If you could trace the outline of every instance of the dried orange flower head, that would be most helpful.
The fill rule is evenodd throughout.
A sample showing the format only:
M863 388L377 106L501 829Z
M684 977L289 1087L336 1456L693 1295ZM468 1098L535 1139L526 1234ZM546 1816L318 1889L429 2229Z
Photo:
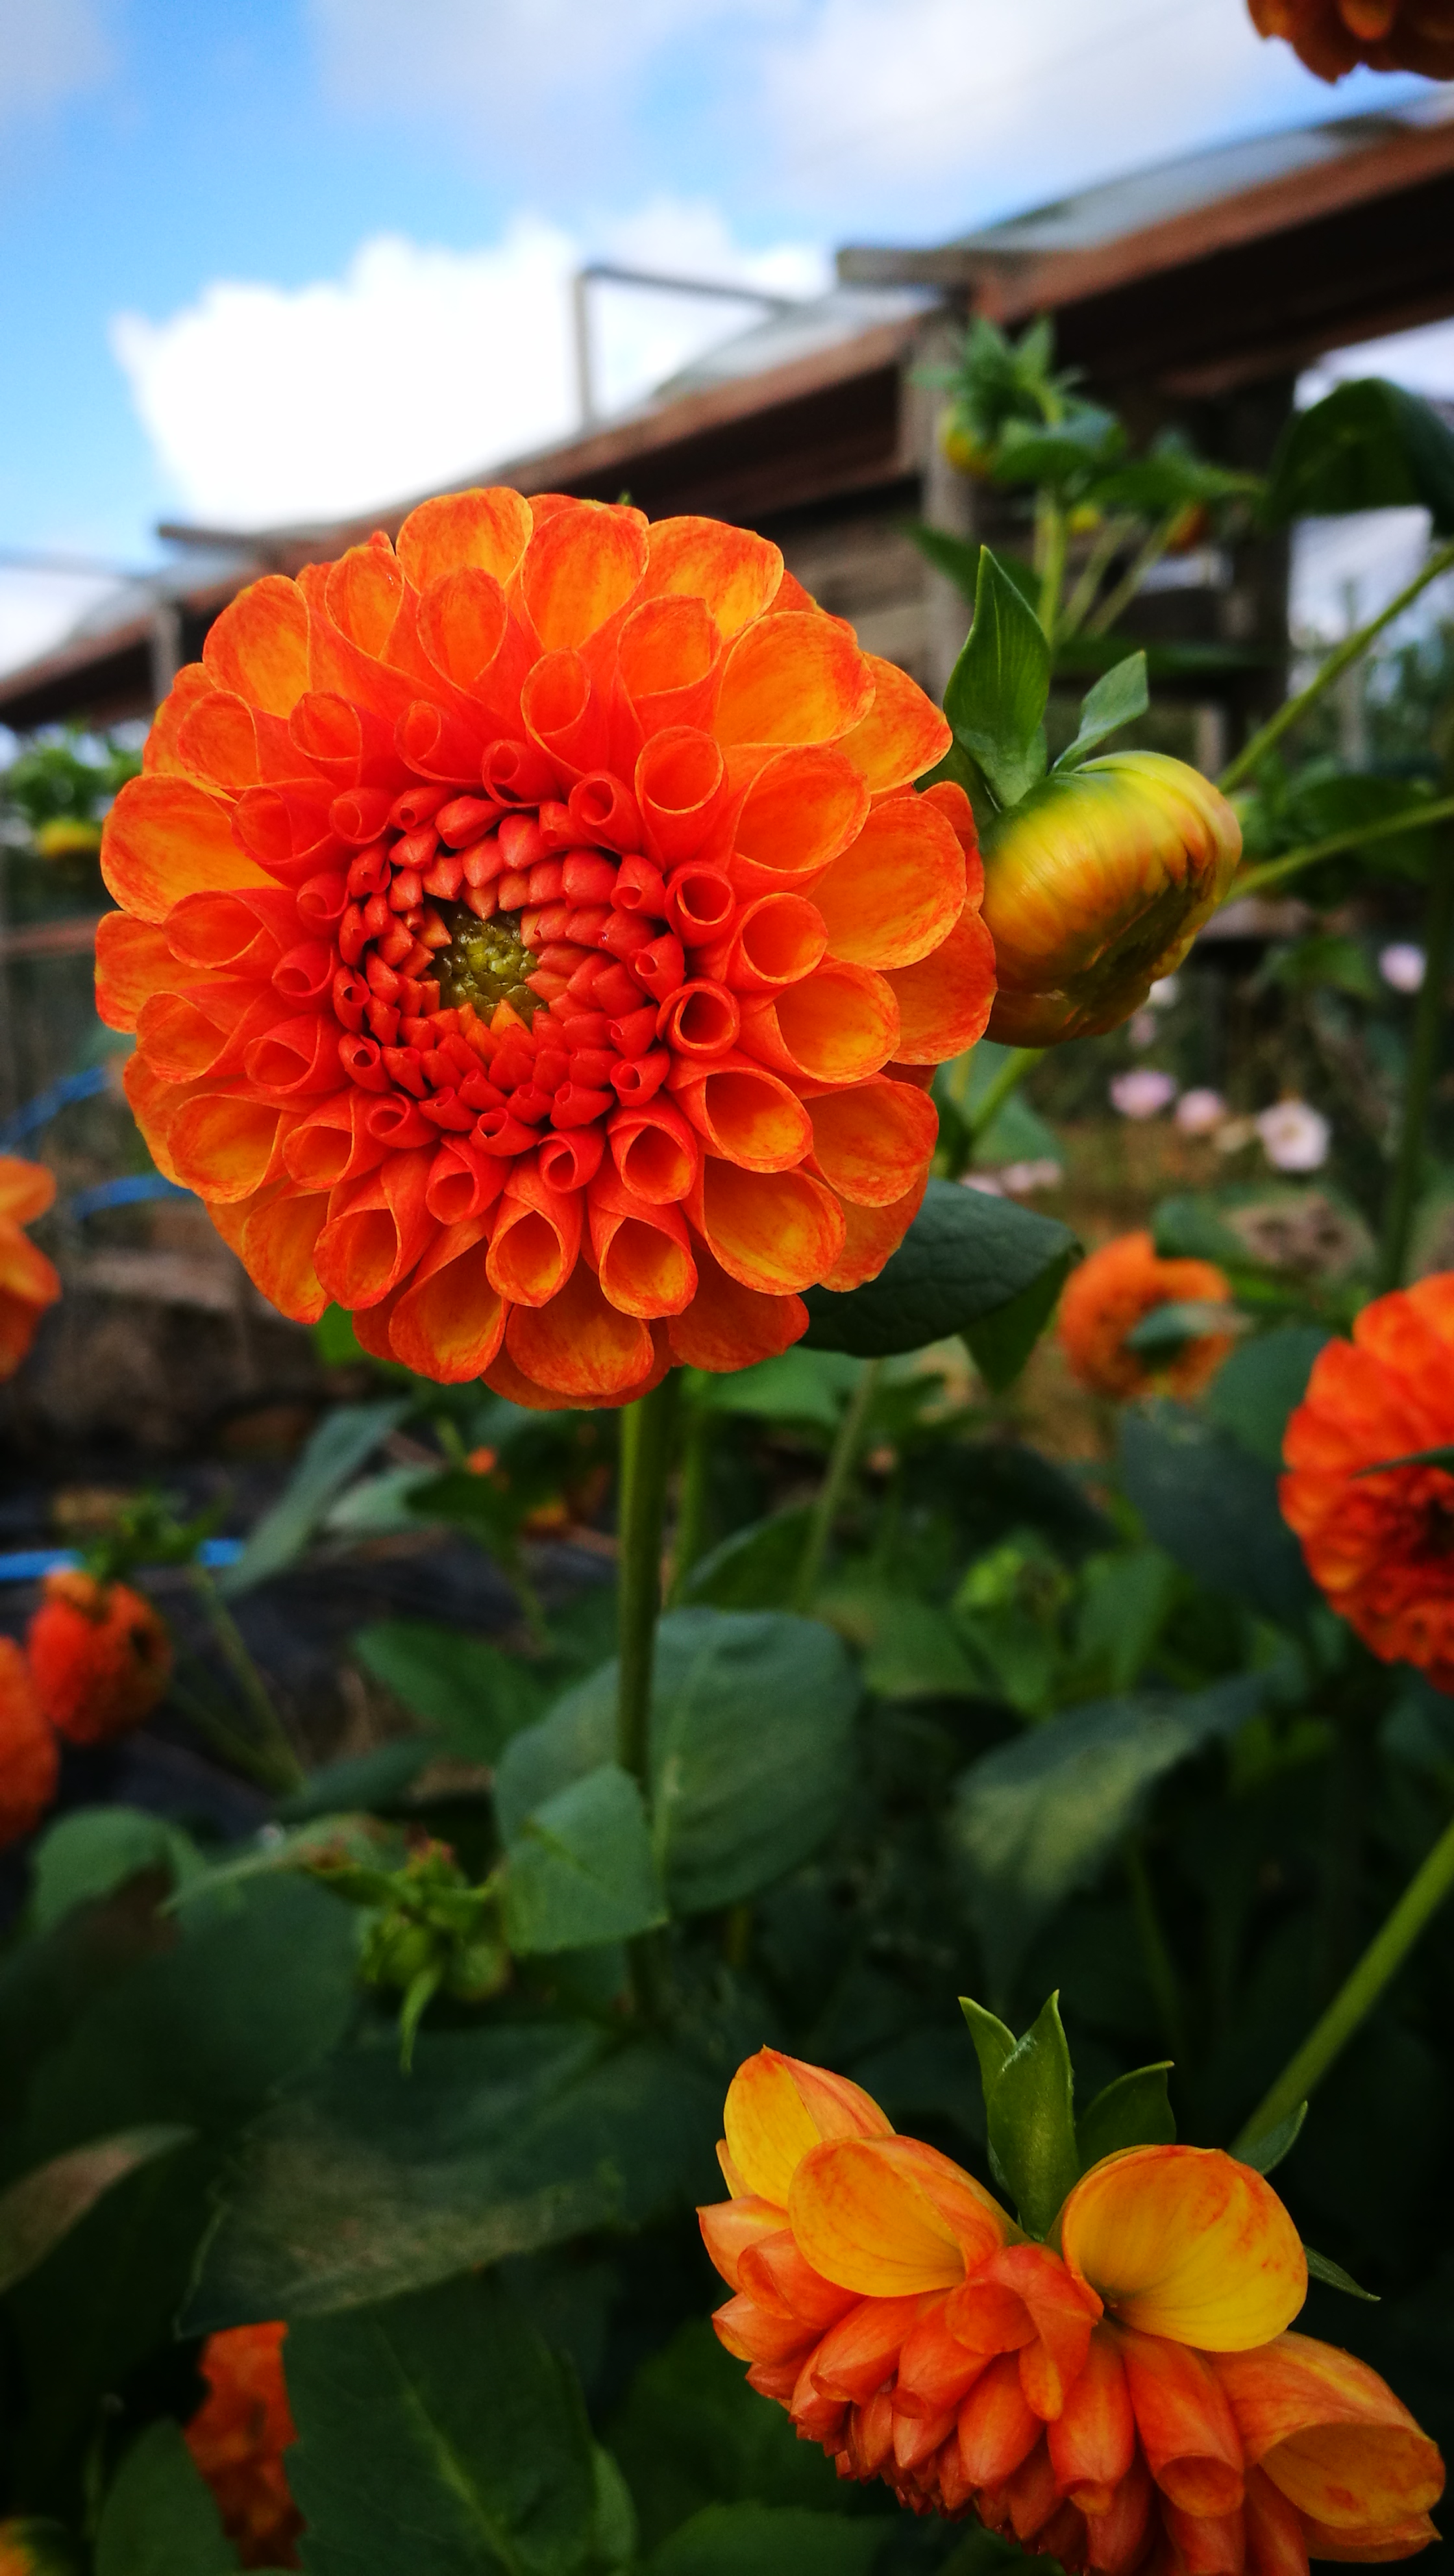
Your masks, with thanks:
M141 1724L163 1696L172 1670L172 1651L166 1627L152 1605L122 1582L101 1583L80 1570L61 1570L44 1578L44 1597L27 1630L26 1651L39 1700L51 1724L70 1741L83 1744L105 1743Z
M1286 39L1307 68L1331 84L1360 64L1382 71L1410 71L1441 80L1454 79L1454 0L1249 0L1251 18L1260 35Z
M206 2338L199 2365L210 2392L184 2430L194 2463L212 2491L228 2537L236 2544L241 2564L247 2568L298 2568L296 2542L304 2524L288 2488L282 2454L297 2438L287 2396L282 2355L287 2326L274 2322L225 2330Z
M820 2442L846 2479L883 2478L913 2511L965 2515L1079 2576L1191 2570L1210 2576L1304 2576L1312 2554L1373 2561L1410 2555L1438 2536L1428 2514L1444 2485L1439 2451L1374 2371L1345 2353L1287 2330L1306 2298L1307 2266L1297 2232L1267 2181L1223 2152L1168 2145L1134 2147L1091 2167L1068 2194L1046 2243L1030 2241L975 2179L929 2145L894 2135L877 2104L843 2080L765 2049L740 2069L728 2093L721 2161L732 2198L699 2212L709 2256L735 2293L713 2320L726 2349L749 2363L748 2384L786 2409L801 2438Z
M53 1265L28 1239L22 1229L49 1208L55 1198L55 1176L45 1167L8 1154L0 1154L0 1381L12 1375L29 1352L42 1312L61 1295L61 1282Z
M722 1370L781 1351L807 1326L800 1290L875 1276L917 1209L937 1131L927 1070L982 1034L994 989L969 801L953 786L911 792L950 740L946 722L918 688L811 603L767 541L702 518L649 523L635 509L492 489L435 500L335 564L259 581L224 612L156 719L141 778L123 787L107 823L102 868L122 910L100 928L97 989L103 1017L138 1034L128 1093L159 1165L200 1194L266 1296L299 1320L337 1300L368 1348L443 1382L477 1379L524 1403L618 1404L648 1389L673 1361Z
M1159 1307L1171 1304L1222 1304L1230 1301L1230 1286L1220 1270L1203 1260L1158 1258L1149 1232L1132 1232L1096 1249L1071 1275L1061 1300L1058 1328L1060 1341L1073 1374L1086 1386L1117 1399L1130 1399L1159 1389L1187 1399L1204 1389L1234 1345L1229 1335L1197 1333L1157 1354L1138 1352L1127 1343L1129 1334Z
M1299 1537L1310 1573L1334 1607L1381 1660L1415 1664L1442 1690L1454 1693L1454 1475L1436 1466L1393 1467L1371 1475L1360 1471L1384 1462L1454 1445L1454 1273L1443 1273L1373 1301L1357 1316L1351 1341L1331 1340L1315 1360L1306 1393L1287 1425L1280 1495L1284 1517Z
M0 1636L0 1846L32 1832L53 1800L58 1783L59 1755L54 1731L45 1716L30 1667L20 1647L9 1637Z

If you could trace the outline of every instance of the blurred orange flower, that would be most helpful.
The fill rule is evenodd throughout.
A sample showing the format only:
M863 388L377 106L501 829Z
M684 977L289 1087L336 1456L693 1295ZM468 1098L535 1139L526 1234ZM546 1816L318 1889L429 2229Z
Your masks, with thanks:
M59 1570L44 1578L42 1601L27 1630L26 1649L33 1680L45 1714L59 1733L79 1745L107 1742L141 1724L164 1694L172 1669L172 1651L165 1624L150 1603L120 1581L104 1584L80 1570Z
M0 1635L0 1845L8 1844L32 1831L56 1795L60 1756L54 1733L46 1719L26 1657L14 1640Z
M1376 1475L1358 1472L1378 1462L1454 1446L1454 1273L1442 1273L1373 1301L1356 1318L1351 1341L1333 1340L1317 1355L1303 1401L1287 1422L1280 1496L1284 1517L1301 1540L1308 1569L1333 1606L1381 1660L1414 1663L1442 1690L1454 1693L1454 1475L1437 1467L1396 1468Z
M766 540L702 518L649 523L637 509L492 489L435 500L336 563L258 581L222 614L155 721L141 778L124 786L107 821L102 870L122 910L100 926L97 990L103 1017L138 1034L128 1093L160 1167L198 1192L268 1298L300 1320L340 1302L367 1348L444 1382L479 1378L523 1403L619 1404L646 1391L673 1361L722 1370L781 1351L807 1326L800 1290L875 1276L917 1209L936 1135L927 1072L982 1034L995 987L972 814L959 788L911 789L948 746L947 724L917 686L815 607Z
M296 2569L300 2564L295 2545L304 2523L289 2491L282 2453L297 2437L288 2402L282 2356L286 2324L273 2322L220 2331L206 2338L199 2363L210 2392L184 2430L194 2463L212 2491L228 2537L234 2541L243 2567Z
M30 1349L42 1312L61 1295L61 1281L52 1263L31 1244L21 1229L48 1209L55 1198L55 1176L45 1167L8 1154L0 1154L0 1381L14 1373Z
M877 2105L846 2081L765 2048L739 2070L728 2093L720 2161L732 2198L699 2212L709 2256L736 2293L713 2320L726 2348L749 2363L748 2383L785 2407L802 2438L820 2442L846 2479L883 2478L913 2511L965 2515L1074 2572L1197 2571L1197 2576L1305 2576L1309 2553L1358 2560L1408 2556L1438 2536L1428 2514L1444 2485L1438 2450L1374 2372L1345 2353L1286 2330L1306 2297L1306 2257L1288 2215L1264 2178L1219 2151L1162 2145L1133 2148L1091 2167L1066 2198L1047 2243L1029 2241L979 2183L930 2146L894 2135Z
M1454 78L1454 0L1249 0L1250 15L1260 35L1288 40L1306 67L1330 84L1361 63L1379 71L1405 70L1444 80Z
M1073 1374L1084 1384L1115 1399L1133 1398L1158 1388L1182 1398L1196 1395L1210 1380L1233 1346L1231 1336L1202 1332L1169 1347L1164 1355L1144 1355L1126 1346L1129 1333L1161 1305L1227 1303L1231 1292L1225 1276L1212 1264L1196 1259L1160 1259L1149 1232L1132 1232L1096 1249L1071 1275L1061 1301L1057 1331Z

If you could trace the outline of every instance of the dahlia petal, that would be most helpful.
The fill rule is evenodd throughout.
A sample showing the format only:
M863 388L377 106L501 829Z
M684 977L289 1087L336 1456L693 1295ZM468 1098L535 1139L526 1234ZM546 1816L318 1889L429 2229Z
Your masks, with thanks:
M917 683L896 665L872 654L865 656L874 680L874 698L867 712L842 739L841 748L863 776L872 793L879 795L908 783L939 762L948 750L953 736L947 720Z
M425 1195L433 1155L427 1147L399 1151L358 1181L344 1184L331 1195L328 1219L314 1251L319 1274L333 1299L353 1312L380 1304L411 1273L437 1230L428 1214Z
M645 1322L623 1313L604 1298L596 1278L585 1261L578 1261L563 1288L542 1307L513 1306L506 1327L506 1347L519 1368L541 1385L572 1401L589 1404L634 1399L635 1390L651 1372L655 1358L654 1340Z
M808 2264L789 2229L782 2226L774 2233L756 2238L743 2249L739 2264L742 2287L764 2306L776 2305L784 2313L822 2333L855 2305L855 2293L825 2280Z
M134 1052L125 1064L122 1079L126 1098L159 1171L166 1179L177 1180L179 1176L167 1145L168 1131L188 1099L197 1096L199 1087L173 1085L152 1071L141 1056Z
M683 1066L680 1077L672 1080L674 1098L716 1155L754 1172L782 1171L796 1166L815 1145L815 1132L807 1109L785 1083L752 1061L735 1057L704 1071Z
M947 821L921 799L903 797L875 807L855 841L813 886L813 900L823 917L830 956L884 969L911 965L940 948L966 908L966 879L963 852Z
M775 2308L763 2308L746 2293L740 2293L712 2314L713 2329L729 2352L756 2365L788 2365L782 2393L787 2395L796 2383L805 2353L811 2350L815 2337L813 2328Z
M330 1300L317 1275L312 1253L327 1214L327 1195L286 1185L250 1213L241 1235L241 1256L250 1275L270 1303L296 1323L312 1324L320 1318Z
M404 597L405 576L387 536L378 530L367 543L350 548L326 570L322 593L324 610L341 636L367 658L377 660L384 655Z
M793 893L777 892L757 897L740 912L728 939L704 950L701 962L706 973L739 994L774 993L812 973L822 960L828 945L826 926L815 902Z
M760 766L742 798L734 824L732 876L744 895L773 891L821 873L851 845L862 828L870 808L865 783L841 751L824 746L785 750Z
M825 2140L892 2135L889 2122L868 2095L845 2078L765 2047L743 2063L729 2085L724 2114L726 2152L748 2191L785 2210L794 2173L805 2154Z
M297 900L292 892L267 882L257 887L235 893L204 891L184 896L168 913L165 932L177 960L207 972L259 978L269 975L281 954L297 937L300 925Z
M777 594L783 575L781 552L773 543L752 533L709 518L685 516L656 521L648 530L648 560L642 587L647 599L680 593L703 600L724 638L730 638L765 612Z
M214 620L203 646L203 664L217 688L238 694L252 706L284 719L309 684L307 608L295 583L281 575L266 575L242 591Z
M598 1171L587 1192L592 1250L603 1295L624 1313L647 1319L681 1313L695 1292L698 1277L685 1221L675 1207L657 1205L637 1198L623 1186L613 1164L607 1163Z
M1115 2492L1130 2471L1135 2454L1135 2423L1124 2367L1112 2335L1102 2326L1091 2333L1083 2367L1067 2390L1061 2410L1047 2430L1049 2454L1060 2487L1081 2510L1092 2515L1107 2513L1113 2505Z
M1155 2492L1143 2460L1138 2455L1120 2484L1105 2512L1086 2516L1086 2565L1099 2576L1123 2576L1142 2559Z
M919 2301L915 2294L861 2299L823 2336L812 2364L812 2380L821 2394L865 2407L892 2377L902 2341L917 2317ZM878 2424L869 2430L869 2452L877 2447L876 2467L887 2454L892 2441L892 2414L886 2390Z
M943 2444L946 2436L955 2430L956 2410L949 2407L933 2417L924 2417L902 2408L896 2386L892 2403L892 2447L896 2469L906 2475L922 2467Z
M731 1371L780 1354L798 1340L807 1329L808 1311L798 1294L772 1296L748 1288L724 1271L704 1242L694 1245L698 1280L695 1296L682 1314L670 1318L668 1327L673 1357L680 1364L714 1372Z
M248 1045L244 1059L246 1078L263 1094L274 1100L294 1103L339 1089L338 1024L331 1016L311 1013L279 1019Z
M283 1147L284 1166L292 1179L307 1189L328 1191L377 1167L389 1148L369 1132L368 1115L375 1102L351 1083L307 1113L288 1135Z
M842 1247L832 1267L822 1274L821 1284L840 1294L878 1276L904 1237L923 1200L927 1186L928 1164L904 1196L886 1205L872 1207L844 1202L845 1233Z
M153 1072L171 1082L186 1083L233 1071L253 1037L284 1016L284 1007L248 982L216 980L191 983L186 991L162 990L144 1004L137 1023L138 1052Z
M431 1216L447 1229L485 1215L502 1193L507 1177L507 1167L502 1158L480 1152L470 1141L457 1136L446 1139L436 1152L426 1192L426 1203Z
M564 782L576 781L603 764L610 749L607 707L594 685L586 663L573 647L563 647L535 662L521 691L522 716L531 739Z
M107 889L125 910L154 925L164 922L172 905L189 893L209 888L262 887L270 882L261 867L234 842L227 806L185 779L145 775L125 782L108 814L103 829L101 867Z
M480 570L506 585L518 570L531 536L533 521L529 502L508 487L483 487L447 495L420 503L402 522L395 548L407 579L422 594L436 581L464 568Z
M827 1276L843 1243L843 1213L832 1193L801 1170L776 1173L749 1172L709 1154L687 1204L690 1219L722 1267L743 1286L771 1296L794 1293Z
M809 2263L826 2278L867 2295L887 2297L958 2286L968 2265L977 2264L1001 2245L1010 2222L985 2191L946 2157L913 2139L858 2137L833 2139L805 2154L795 2169L788 2204L794 2237Z
M1309 2552L1301 2518L1293 2505L1259 2468L1248 2466L1244 2510L1247 2551L1252 2576L1307 2576Z
M633 758L646 738L668 728L701 727L710 722L716 696L722 651L721 637L705 604L697 598L659 597L632 609L621 624L616 649L616 681L630 710L631 722L623 727Z
M155 715L142 752L143 775L187 776L188 772L178 749L179 730L192 710L217 684L202 662L185 665L178 671L171 689Z
M626 605L640 587L647 563L647 524L642 512L623 506L576 500L557 510L532 532L520 570L520 594L543 649L548 655L561 648L580 646Z
M734 2290L739 2287L739 2268L743 2252L763 2239L783 2232L784 2211L775 2203L753 2196L700 2206L697 2213L706 2250L716 2269Z
M1244 2514L1240 2508L1220 2515L1190 2513L1168 2501L1162 2507L1163 2526L1180 2555L1188 2576L1242 2576L1247 2546Z
M623 1184L636 1196L655 1204L674 1203L686 1199L694 1184L701 1164L701 1150L689 1125L676 1108L661 1098L614 1112L609 1121L608 1138L612 1159Z
M978 909L968 901L956 924L933 953L916 964L889 970L886 977L898 1004L901 1028L897 1059L908 1064L938 1063L962 1052L984 1034L996 994L994 947Z
M232 691L217 689L201 697L177 730L177 751L184 772L201 780L208 789L225 794L237 792L260 781L258 742L251 709L244 698Z
M932 1098L911 1086L879 1075L848 1088L811 1097L808 1104L814 1159L825 1180L842 1198L867 1207L890 1207L903 1198L908 1180L926 1171L937 1141L938 1115Z
M727 752L761 754L750 771L778 747L831 743L851 730L870 709L874 677L851 632L834 620L813 615L768 613L740 634L727 655L713 726L714 736Z
M55 1175L47 1166L7 1153L0 1153L0 1219L14 1226L25 1226L46 1212L54 1202L57 1188Z
M501 583L486 572L460 568L431 583L415 611L414 637L422 652L421 677L431 668L461 690L509 700L508 684L497 691L491 684L511 630L510 610ZM514 708L518 710L519 690L529 666L528 648L521 636L517 655L510 656L506 668L514 667Z
M640 813L646 854L666 872L709 847L716 848L729 815L732 798L722 751L709 734L695 727L678 725L663 730L645 743L636 762L633 785Z
M961 2465L967 2479L975 2487L999 2487L1032 2452L1044 2433L1042 2423L1025 2400L1014 2355L1008 2354L992 2360L971 2389L959 2412L957 2434Z
M743 1051L776 1068L814 1084L845 1085L861 1081L879 1071L903 1043L894 979L858 965L825 961L810 974L771 997L744 997L740 1043Z
M1005 2500L1015 2538L1023 2548L1044 2532L1061 2503L1046 2446L1042 2440L1005 2481Z
M496 1215L486 1267L490 1283L500 1295L520 1307L543 1308L564 1289L578 1261L584 1212L583 1193L553 1189L540 1172L536 1156L524 1157L512 1165Z
M900 2357L895 2393L896 2408L925 2417L937 2416L947 2409L956 2409L991 2360L991 2353L968 2350L948 2325L945 2305L936 2303L921 2316L905 2339Z
M16 1227L7 1226L0 1234L0 1295L35 1308L42 1308L54 1302L61 1292L59 1276L50 1260Z
M258 1100L238 1091L204 1091L184 1099L165 1131L173 1176L214 1207L247 1199L275 1175L282 1140L294 1121L277 1103ZM157 1146L149 1132L154 1157Z
M1244 2453L1230 2404L1209 2360L1187 2346L1117 2326L1115 2340L1123 2362L1141 2444L1150 2472L1165 2496L1191 2513L1224 2514L1241 2505L1244 2489Z
M1276 2194L1262 2177L1221 2151L1151 2144L1097 2164L1074 2188L1060 2216L1060 2243L1068 2267L1097 2290L1118 2319L1146 2333L1216 2352L1234 2352L1268 2342L1295 2316L1306 2298L1307 2267L1299 2237Z
M1442 2493L1444 2478L1438 2449L1374 2370L1345 2352L1303 2335L1284 2332L1258 2350L1218 2353L1213 2366L1230 2403L1246 2452L1299 2511L1335 2531L1397 2523L1428 2509Z
M1428 2514L1411 2517L1396 2526L1338 2532L1307 2516L1300 2517L1310 2556L1325 2560L1365 2563L1384 2563L1404 2559L1423 2550L1442 2536Z
M391 1308L389 1342L392 1355L416 1373L442 1383L465 1383L479 1378L498 1353L504 1334L508 1308L487 1276L487 1224L481 1217L443 1231L416 1267L408 1283Z

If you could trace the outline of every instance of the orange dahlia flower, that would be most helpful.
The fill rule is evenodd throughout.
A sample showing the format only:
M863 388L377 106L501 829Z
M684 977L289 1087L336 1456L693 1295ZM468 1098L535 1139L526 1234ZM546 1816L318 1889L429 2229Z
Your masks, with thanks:
M54 1733L46 1718L27 1659L13 1639L0 1635L0 1846L31 1833L53 1800L58 1783L59 1755Z
M1454 0L1249 0L1250 15L1260 35L1288 40L1307 68L1331 84L1359 64L1381 71L1411 71L1435 79L1454 79Z
M300 2565L295 2544L304 2524L290 2493L281 2454L297 2439L288 2400L282 2358L286 2324L273 2322L224 2330L206 2338L199 2365L210 2391L184 2430L194 2463L214 2495L227 2536L236 2544L242 2566L295 2569Z
M198 1192L268 1298L301 1320L336 1299L369 1349L443 1382L478 1379L525 1403L617 1404L645 1392L673 1361L722 1370L781 1351L806 1328L805 1286L849 1287L877 1273L918 1208L936 1135L927 1070L979 1037L993 997L993 964L968 799L950 786L911 792L950 741L945 721L917 687L812 604L767 541L705 519L648 522L635 509L491 489L435 500L334 564L257 582L224 612L156 718L141 777L123 788L107 821L102 871L121 908L97 939L102 1016L137 1033L129 1096L161 1169Z
M55 1176L45 1167L8 1154L0 1154L0 1381L14 1373L29 1352L42 1312L61 1295L61 1283L53 1264L31 1244L22 1229L49 1208L55 1198Z
M1428 2514L1444 2483L1438 2450L1374 2372L1344 2352L1286 2330L1306 2297L1306 2258L1290 2218L1263 2177L1218 2151L1166 2145L1134 2147L1091 2167L1066 2197L1047 2242L1030 2241L978 2182L929 2145L897 2136L871 2099L846 2080L765 2049L741 2067L728 2093L720 2158L732 2198L699 2212L708 2254L736 2293L713 2320L726 2349L749 2363L748 2383L786 2408L801 2438L820 2442L846 2479L882 2477L913 2510L966 2516L1073 2571L1147 2576L1303 2576L1309 2555L1377 2559L1407 2556L1438 2536Z
M1375 1300L1355 1319L1352 1341L1331 1340L1317 1356L1304 1398L1287 1423L1280 1494L1283 1515L1300 1539L1309 1571L1332 1605L1380 1659L1415 1664L1442 1690L1454 1693L1454 1475L1432 1466L1392 1468L1376 1475L1359 1472L1378 1462L1454 1445L1454 1273L1442 1273Z
M1159 1389L1187 1399L1204 1389L1233 1346L1232 1337L1213 1333L1197 1334L1161 1355L1144 1355L1128 1347L1127 1335L1161 1305L1187 1303L1226 1303L1232 1294L1225 1276L1213 1265L1197 1259L1160 1259L1150 1234L1142 1231L1119 1237L1090 1254L1071 1275L1061 1300L1058 1333L1072 1373L1084 1384L1113 1398L1128 1399Z
M45 1577L42 1602L28 1626L26 1647L31 1673L45 1715L60 1734L80 1745L107 1742L141 1724L161 1699L171 1674L172 1652L166 1627L153 1606L122 1582L102 1583L81 1570L60 1570Z

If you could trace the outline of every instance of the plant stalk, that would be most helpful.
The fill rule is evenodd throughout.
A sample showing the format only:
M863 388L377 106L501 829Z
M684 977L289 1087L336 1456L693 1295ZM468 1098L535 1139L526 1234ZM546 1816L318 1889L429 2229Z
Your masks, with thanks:
M1066 513L1059 503L1042 495L1037 532L1040 538L1041 572L1039 622L1047 642L1053 646L1059 618L1061 593L1065 569L1067 537Z
M1294 2112L1312 2093L1375 2004L1454 1885L1454 1825L1451 1821L1317 2023L1239 2132L1232 2153L1248 2147Z
M1095 539L1082 569L1070 592L1056 630L1055 642L1062 644L1073 638L1094 605L1096 593L1110 563L1137 523L1123 514L1109 516Z
M813 1504L790 1606L801 1615L808 1615L817 1590L832 1533L854 1465L866 1421L884 1366L880 1359L864 1362L861 1373L838 1427L819 1489Z
M1012 1050L992 1080L980 1102L966 1120L971 1146L975 1145L983 1134L987 1133L999 1111L1023 1079L1043 1059L1046 1049L1018 1048Z
M1378 615L1365 623L1329 654L1307 685L1264 724L1224 770L1217 783L1224 794L1230 793L1248 777L1263 757L1360 656L1383 629L1393 622L1432 581L1454 564L1454 541L1432 554L1416 576Z
M1092 636L1103 635L1114 626L1116 620L1133 601L1149 573L1164 554L1181 510L1180 506L1166 513L1150 532L1119 583L1110 591L1087 622L1086 632Z
M1173 2060L1181 2065L1185 2057L1185 2036L1179 1986L1175 1965L1163 1928L1139 1835L1131 1834L1122 1849L1144 1970L1161 2025L1163 2038Z
M682 1450L678 1505L668 1603L674 1607L693 1568L706 1551L708 1531L708 1491L712 1445L717 1419L706 1405L696 1404L689 1408Z
M622 1410L619 1517L619 1679L616 1758L649 1795L649 1730L656 1625L661 1607L661 1561L666 1492L679 1390L679 1374L672 1370L657 1388Z
M1454 817L1454 796L1373 824L1350 827L1317 843L1309 844L1245 870L1234 879L1223 901L1229 903L1261 892L1318 861L1375 841L1392 838Z
M1443 836L1446 846L1437 851L1425 919L1425 975L1419 998L1404 1096L1398 1150L1385 1213L1380 1253L1379 1286L1385 1293L1403 1283L1423 1174L1428 1113L1441 1055L1445 1021L1445 1002L1454 945L1454 832Z
M190 1569L193 1588L210 1623L221 1653L238 1686L261 1739L260 1749L274 1776L274 1785L289 1793L303 1787L306 1776L255 1662L209 1571L195 1561Z

